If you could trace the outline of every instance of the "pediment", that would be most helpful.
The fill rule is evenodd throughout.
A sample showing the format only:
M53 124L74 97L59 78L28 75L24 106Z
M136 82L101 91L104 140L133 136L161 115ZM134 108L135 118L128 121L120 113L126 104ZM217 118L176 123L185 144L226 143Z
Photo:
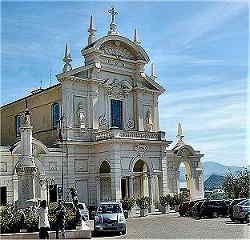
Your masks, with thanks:
M100 51L101 50L103 54L111 56L118 58L126 59L131 60L143 60L142 56L137 52L131 47L123 42L116 40L105 41L100 47Z

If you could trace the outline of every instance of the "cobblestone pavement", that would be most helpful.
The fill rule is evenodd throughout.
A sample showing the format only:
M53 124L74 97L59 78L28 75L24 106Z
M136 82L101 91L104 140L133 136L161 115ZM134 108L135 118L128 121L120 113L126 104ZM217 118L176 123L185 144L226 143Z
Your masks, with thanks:
M199 239L204 238L223 239L229 239L244 238L246 239L250 237L250 226L247 224L234 223L228 218L222 218L204 219L196 220L192 218L188 217L179 217L179 215L175 213L170 214L162 215L153 215L141 218L140 217L132 218L128 219L127 234L123 236L120 236L106 233L101 236L95 237L92 239L105 239L109 238L120 239L127 239L144 238L151 239L155 238L160 239L192 239L196 238Z

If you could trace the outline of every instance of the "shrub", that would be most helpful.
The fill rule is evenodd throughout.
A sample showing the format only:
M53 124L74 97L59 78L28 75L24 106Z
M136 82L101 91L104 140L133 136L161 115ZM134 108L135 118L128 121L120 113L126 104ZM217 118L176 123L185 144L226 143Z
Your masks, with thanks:
M171 200L171 195L169 194L165 195L161 195L159 201L160 199L160 202L161 206L165 207L166 206L169 204L170 204Z
M148 196L144 196L140 198L135 199L137 200L136 201L137 206L141 209L145 209L149 208L150 204L151 206L151 201L149 197Z
M134 197L129 197L131 198L128 198L121 200L122 206L124 210L126 210L130 211L135 205L136 200L135 199Z

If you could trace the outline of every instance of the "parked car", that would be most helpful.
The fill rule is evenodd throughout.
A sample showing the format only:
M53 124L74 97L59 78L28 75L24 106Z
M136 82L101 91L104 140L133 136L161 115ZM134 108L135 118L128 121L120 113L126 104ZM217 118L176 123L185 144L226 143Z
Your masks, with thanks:
M200 208L200 217L206 217L204 216L210 217L227 216L227 213L228 207L225 201L223 200L207 200L203 202Z
M121 232L123 235L126 234L127 228L127 221L124 215L124 210L123 212L122 204L119 202L103 202L101 203L100 203L97 209L96 216L95 215L94 229L96 233L101 232L107 232L105 231L112 232Z
M200 218L200 210L202 203L206 200L202 200L195 202L195 204L193 206L191 211L192 217Z
M235 220L233 216L233 207L239 203L247 199L245 198L239 198L241 199L236 199L232 200L232 201L229 206L228 209L228 215L233 222Z
M78 207L80 210L80 211L82 218L84 221L89 220L89 211L85 203L78 203ZM75 209L73 202L66 202L65 201L64 206L67 208Z
M250 199L245 199L247 200L242 201L239 203L235 205L234 204L233 211L233 217L235 220L239 220L242 224L245 221L249 223L250 213Z

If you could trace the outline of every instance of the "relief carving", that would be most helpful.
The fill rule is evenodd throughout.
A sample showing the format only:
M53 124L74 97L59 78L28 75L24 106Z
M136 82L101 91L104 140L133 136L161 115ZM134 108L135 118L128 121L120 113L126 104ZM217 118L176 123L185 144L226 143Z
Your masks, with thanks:
M136 56L133 55L131 51L127 49L124 45L122 46L119 41L111 41L107 42L101 46L100 50L102 50L104 54L114 56L118 58L130 59L131 60L136 60Z
M103 85L106 90L108 95L111 96L118 98L123 98L127 97L127 96L132 89L132 88L129 83L125 81L121 81L117 79L109 80L111 79L105 79L107 80L103 81Z

